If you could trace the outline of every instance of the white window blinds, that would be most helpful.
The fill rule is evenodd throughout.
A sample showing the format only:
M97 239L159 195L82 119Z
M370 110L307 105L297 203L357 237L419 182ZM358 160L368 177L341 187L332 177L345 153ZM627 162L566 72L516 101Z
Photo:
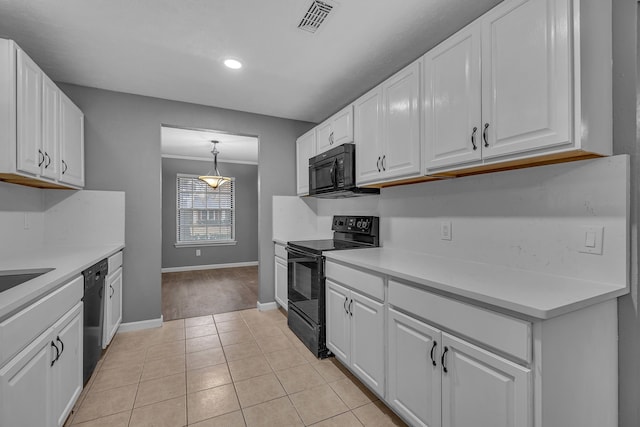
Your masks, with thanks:
M199 243L216 242L221 243L235 240L235 178L214 189L193 175L177 174L177 243Z

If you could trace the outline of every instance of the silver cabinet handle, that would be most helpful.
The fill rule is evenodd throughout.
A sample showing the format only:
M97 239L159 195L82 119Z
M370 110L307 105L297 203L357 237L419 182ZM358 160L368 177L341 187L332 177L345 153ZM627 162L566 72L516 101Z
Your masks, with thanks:
M475 141L476 135L478 128L474 126L471 137L471 141L473 148L474 151L478 149L477 148Z
M62 159L63 169L62 174L65 174L66 170L67 172L68 167L65 161L63 160Z
M386 155L383 155L382 158L382 170L385 171L386 171Z
M47 160L45 164L45 168L49 168L48 167L51 163L51 159L47 152L45 152L44 155L45 156Z
M353 317L352 307L353 303L353 299L351 299L349 303L349 309L348 311L350 316Z
M43 162L44 164L45 158L44 154L40 149L38 150L39 156L38 167L42 166Z
M346 313L348 314L347 304L346 306L348 299L348 297L345 297L345 300L343 304L343 307Z
M381 163L381 157L378 157L377 164L378 173L379 172L381 172L380 161Z
M334 137L333 139L334 132L332 131L329 136L329 142L331 146L334 142Z

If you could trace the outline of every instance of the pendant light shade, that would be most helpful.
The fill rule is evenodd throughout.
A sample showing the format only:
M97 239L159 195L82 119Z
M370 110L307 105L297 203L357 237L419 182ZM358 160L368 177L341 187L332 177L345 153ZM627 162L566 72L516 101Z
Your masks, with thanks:
M214 167L205 175L197 177L206 183L210 186L215 189L217 188L225 182L231 181L231 178L222 176L218 170L217 161L217 156L219 152L216 145L220 142L216 140L212 140L213 148L211 152L214 157Z

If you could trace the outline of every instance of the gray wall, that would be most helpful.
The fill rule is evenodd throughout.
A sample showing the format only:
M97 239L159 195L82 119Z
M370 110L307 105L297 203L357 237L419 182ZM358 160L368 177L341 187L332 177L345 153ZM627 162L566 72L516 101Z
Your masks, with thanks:
M162 158L162 268L258 261L258 165L226 163L219 162L219 170L226 176L235 177L236 239L237 245L209 246L198 247L201 251L201 257L195 257L195 247L175 247L176 239L176 174L181 173L201 175L211 169L212 161L200 161L166 158Z
M241 112L64 84L60 84L61 88L85 113L85 150L86 188L93 190L117 190L126 192L126 243L124 263L123 322L129 322L159 318L161 313L161 257L162 238L161 211L162 207L160 133L162 125L204 129L213 129L232 133L257 136L259 140L259 204L258 208L259 228L259 302L274 301L273 275L272 212L272 195L295 195L295 139L314 125L312 124Z
M619 345L619 426L624 427L637 427L640 422L640 360L640 319L638 315L638 278L639 250L637 233L639 216L638 205L638 193L640 189L640 147L638 142L636 117L637 107L638 80L637 76L638 46L637 18L638 9L636 0L613 0L613 61L614 154L630 154L631 158L630 186L631 200L630 225L631 234L630 239L631 248L630 277L631 293L618 299Z

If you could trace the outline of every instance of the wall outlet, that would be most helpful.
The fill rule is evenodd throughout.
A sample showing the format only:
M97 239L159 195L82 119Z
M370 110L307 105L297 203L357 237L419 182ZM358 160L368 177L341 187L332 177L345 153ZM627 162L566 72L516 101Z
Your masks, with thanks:
M449 241L452 240L452 225L451 221L442 221L440 227L440 234L441 240L445 240Z
M201 255L201 251L200 249L196 249L195 253L196 257L202 256Z
M603 249L603 241L604 227L600 226L582 226L578 235L580 240L578 243L578 251L582 253L586 253L602 255Z

